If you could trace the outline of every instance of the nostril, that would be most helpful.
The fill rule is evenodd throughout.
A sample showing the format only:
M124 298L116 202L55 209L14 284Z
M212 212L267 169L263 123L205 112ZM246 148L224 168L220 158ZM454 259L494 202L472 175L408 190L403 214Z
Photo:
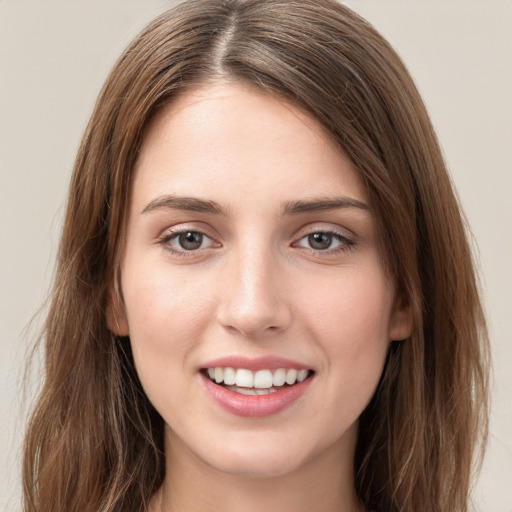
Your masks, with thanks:
M243 311L237 310L236 306L223 308L219 311L218 320L221 325L233 334L239 334L249 337L281 332L289 326L291 322L291 313L288 307L284 304L278 305L269 305L264 308L262 306L256 307L249 311Z

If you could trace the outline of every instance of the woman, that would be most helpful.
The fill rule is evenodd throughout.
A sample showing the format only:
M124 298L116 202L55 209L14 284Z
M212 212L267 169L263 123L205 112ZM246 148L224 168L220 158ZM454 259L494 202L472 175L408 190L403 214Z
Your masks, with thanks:
M79 151L72 180L51 306L44 333L46 348L46 379L26 437L25 476L26 510L329 510L404 511L467 510L473 455L486 429L486 332L462 218L425 108L400 59L376 31L348 9L330 1L219 1L191 0L157 18L125 51L104 86Z

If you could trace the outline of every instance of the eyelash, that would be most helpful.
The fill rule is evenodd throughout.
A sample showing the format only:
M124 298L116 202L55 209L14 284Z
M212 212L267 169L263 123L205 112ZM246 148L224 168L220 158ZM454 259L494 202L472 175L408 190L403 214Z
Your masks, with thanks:
M197 255L199 251L203 251L208 249L216 243L210 237L200 230L194 229L180 229L164 235L157 242L164 247L168 251L177 256L182 257ZM207 247L200 247L196 249L188 249L171 247L174 240L179 240L179 237L188 234L200 235L202 237L201 244L202 246L205 238L213 242Z
M322 255L326 256L333 255L351 250L355 245L356 241L343 234L333 230L329 230L318 229L309 232L300 237L297 241L292 243L292 247L299 247L316 255ZM163 235L157 242L174 255L181 257L188 257L196 255L200 252L209 249L216 244L213 239L200 230L194 229L182 229ZM180 236L189 234L201 235L201 246L207 238L211 243L206 247L199 247L195 249L188 249L172 247L172 242L179 239ZM331 242L336 241L340 243L336 248L317 249L300 245L300 242L314 235L326 235L331 237Z
M355 240L346 236L346 235L333 230L318 229L309 232L301 237L297 242L294 242L293 246L298 246L317 255L329 256L348 251L354 248L355 244ZM340 242L338 246L334 248L321 249L317 249L300 245L300 242L314 235L326 235L331 237L331 243L334 241Z

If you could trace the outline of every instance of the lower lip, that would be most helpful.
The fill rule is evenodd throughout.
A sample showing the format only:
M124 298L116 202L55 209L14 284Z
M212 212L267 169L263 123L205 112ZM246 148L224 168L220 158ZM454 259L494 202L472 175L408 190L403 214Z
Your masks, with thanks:
M289 387L284 387L273 393L266 395L245 395L237 393L214 383L207 376L202 375L203 380L208 393L215 402L224 410L232 414L243 417L266 417L274 415L289 407L299 399L305 392L308 388L312 380L312 376L302 382Z

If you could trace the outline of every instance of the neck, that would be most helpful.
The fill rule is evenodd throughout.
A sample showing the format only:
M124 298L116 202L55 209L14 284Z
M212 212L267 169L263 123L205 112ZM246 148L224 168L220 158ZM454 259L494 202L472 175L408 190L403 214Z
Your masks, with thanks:
M346 453L342 447L332 447L328 452L302 464L300 468L284 475L268 477L252 477L228 474L218 470L200 460L177 439L173 437L171 450L169 439L166 439L166 475L163 485L152 501L151 512L186 512L198 510L207 510L211 512L267 512L271 510L292 510L296 512L361 512L362 509L355 494L353 474L353 451Z

